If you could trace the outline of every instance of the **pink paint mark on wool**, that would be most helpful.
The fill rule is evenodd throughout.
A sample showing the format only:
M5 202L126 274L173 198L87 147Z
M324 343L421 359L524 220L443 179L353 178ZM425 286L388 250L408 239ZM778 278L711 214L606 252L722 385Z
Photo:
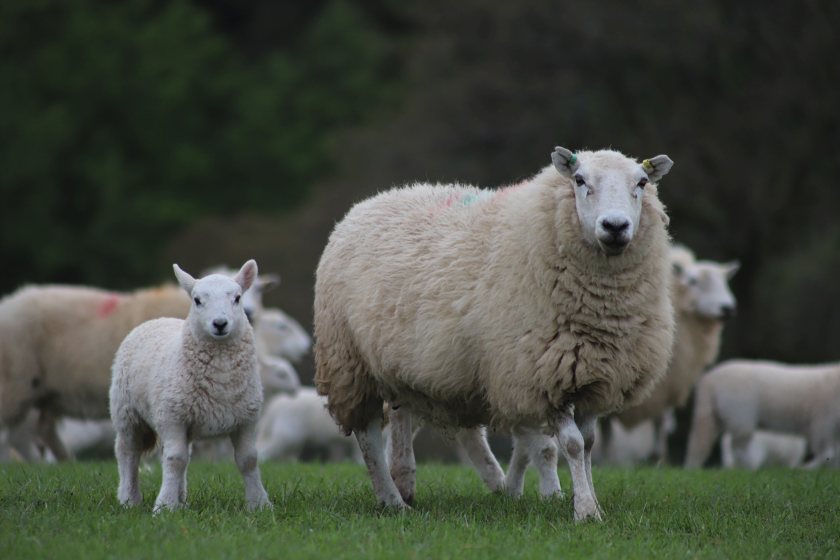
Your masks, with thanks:
M109 294L99 305L97 311L97 316L101 318L107 317L115 311L119 304L120 296L116 294Z

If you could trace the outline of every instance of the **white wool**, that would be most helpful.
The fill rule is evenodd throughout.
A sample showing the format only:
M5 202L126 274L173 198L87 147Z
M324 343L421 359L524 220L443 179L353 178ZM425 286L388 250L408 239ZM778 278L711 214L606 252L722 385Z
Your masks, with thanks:
M727 431L741 447L749 445L749 440L758 429L804 437L815 457L808 466L814 467L834 461L840 438L840 364L797 366L765 361L735 360L720 364L703 377L697 386L692 427L689 439L686 466L690 468L702 467L719 435Z

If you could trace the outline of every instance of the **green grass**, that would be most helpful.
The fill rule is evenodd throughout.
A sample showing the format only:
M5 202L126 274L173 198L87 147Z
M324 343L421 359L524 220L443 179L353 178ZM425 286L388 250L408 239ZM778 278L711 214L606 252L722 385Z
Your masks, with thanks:
M275 509L250 515L245 511L242 483L233 465L193 463L189 475L189 509L152 518L151 507L160 483L159 466L142 474L143 506L125 511L115 501L117 478L115 463L79 463L59 466L0 465L0 558L245 558L288 557L361 558L562 558L589 557L642 558L743 558L840 557L840 471L687 472L675 469L595 470L596 487L608 517L604 523L575 525L570 498L546 501L537 498L534 474L529 472L525 497L518 501L486 493L472 470L457 466L419 465L416 508L407 514L385 514L376 507L364 467L352 465L266 465L262 474ZM568 473L562 469L561 483L569 489Z

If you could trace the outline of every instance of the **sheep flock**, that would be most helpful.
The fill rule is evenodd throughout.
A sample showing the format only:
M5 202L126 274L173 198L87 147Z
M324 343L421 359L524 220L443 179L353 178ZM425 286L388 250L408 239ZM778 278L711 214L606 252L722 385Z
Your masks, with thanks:
M243 478L248 509L272 507L259 475L261 462L302 460L319 450L328 461L348 460L366 466L378 504L403 511L414 504L417 470L414 442L422 426L448 440L462 462L471 466L489 491L521 497L527 468L536 468L541 497L563 499L557 471L561 456L569 468L575 521L602 520L608 507L596 495L592 464L632 465L674 462L673 434L678 428L689 434L684 467L703 468L719 442L723 468L836 466L840 452L840 364L793 365L757 360L718 361L727 321L738 307L730 282L741 264L700 260L690 248L672 242L658 188L674 164L666 154L639 160L614 150L574 151L556 146L543 168L526 180L491 190L460 184L417 183L385 190L353 206L334 228L315 271L313 336L283 310L264 306L264 293L280 282L278 274L259 275L253 259L237 270L219 265L196 278L174 265L176 283L124 292L70 285L27 285L0 299L0 461L62 462L89 454L117 458L119 481L116 496L126 507L141 503L137 469L157 454L164 474L154 513L187 505L187 471L190 460L234 460ZM491 447L489 435L509 437L511 453L506 471ZM313 384L302 385L298 370L313 349Z

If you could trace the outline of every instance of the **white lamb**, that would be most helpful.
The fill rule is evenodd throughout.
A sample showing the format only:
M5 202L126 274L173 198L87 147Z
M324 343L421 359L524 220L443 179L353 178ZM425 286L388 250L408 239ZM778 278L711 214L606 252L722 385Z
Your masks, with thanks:
M720 364L702 378L697 386L692 427L688 443L686 468L701 468L722 431L731 434L733 454L746 454L753 436L757 429L800 436L805 438L815 458L805 466L811 468L832 463L837 453L840 438L840 364L808 366L796 366L764 361L734 360Z
M272 308L263 309L254 325L257 348L261 355L268 355L281 357L297 363L309 352L312 342L309 335L298 322L280 309Z
M136 505L142 501L138 478L138 466L141 453L152 446L156 437L162 441L163 482L154 507L154 512L182 507L186 500L186 477L191 440L229 434L235 453L235 461L244 479L247 504L250 510L271 505L260 478L255 444L257 423L263 399L252 330L240 303L242 293L252 285L257 273L257 264L250 259L233 279L216 273L197 281L175 264L174 269L177 280L193 300L187 319L158 319L144 323L132 331L121 344L114 361L110 400L111 417L117 434L115 447L120 479L118 497L121 504Z
M673 338L673 313L667 287L669 278L667 218L654 185L673 165L666 155L639 162L609 150L574 153L557 147L550 165L529 181L495 192L457 185L439 186L424 184L384 192L355 206L334 230L317 269L315 293L316 386L327 397L329 410L346 433L355 432L380 503L402 509L413 498L415 469L411 444L410 415L415 414L433 424L474 434L466 448L476 464L490 459L479 425L512 429L516 439L546 432L558 434L573 478L575 519L601 518L592 484L590 458L596 417L639 402L666 370ZM383 450L381 427L383 400L392 404L394 452L389 474ZM494 460L485 465L502 485L503 474Z
M733 439L731 434L725 433L721 438L721 461L724 468L742 468L753 470L768 466L797 467L803 463L807 452L807 440L800 436L762 431L755 431L747 444L736 450L732 443Z
M314 387L303 387L294 395L277 395L267 403L258 425L257 449L261 461L272 460L298 460L305 445L309 445L329 450L329 460L334 461L349 457L361 463L361 455L355 440L341 433L338 427L326 409L326 399L318 395Z
M57 434L57 420L63 416L82 418L106 418L108 414L108 390L110 383L110 370L114 355L122 339L136 326L149 319L161 317L185 317L189 309L189 298L177 286L167 286L128 293L118 293L90 288L65 286L31 286L22 288L0 301L0 424L14 430L32 408L39 411L37 438L60 460L71 457ZM25 428L21 437L31 438L33 434Z

